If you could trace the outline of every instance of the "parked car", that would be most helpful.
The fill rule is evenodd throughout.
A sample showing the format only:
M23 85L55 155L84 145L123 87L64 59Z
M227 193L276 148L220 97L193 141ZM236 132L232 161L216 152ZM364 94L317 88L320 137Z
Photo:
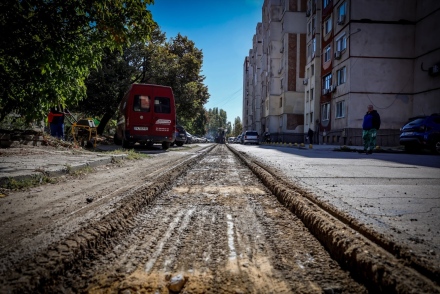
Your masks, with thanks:
M231 144L234 142L235 137L229 137L228 139L228 143Z
M400 144L404 146L406 150L411 152L418 151L422 149L429 149L438 154L440 154L440 115L438 113L427 116L416 117L412 119L406 124L401 128L400 140Z
M259 136L257 132L255 131L246 131L243 136L242 139L244 145L249 144L259 144Z
M190 144L194 143L193 138L193 136L189 133L185 131L186 133L186 139L187 137L186 142L186 144Z
M174 143L173 141L173 145L175 144L180 147L180 146L184 146L183 145L186 141L187 140L186 133L185 129L181 126L180 125L176 125L176 137Z
M235 138L234 143L239 144L241 143L241 140L242 134L239 135Z

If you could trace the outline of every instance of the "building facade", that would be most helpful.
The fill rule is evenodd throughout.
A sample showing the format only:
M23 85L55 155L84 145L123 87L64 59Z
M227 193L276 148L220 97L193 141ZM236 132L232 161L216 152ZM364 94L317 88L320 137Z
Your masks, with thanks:
M267 95L262 95L262 101L265 105L261 121L261 128L281 135L278 141L297 142L306 140L304 134L311 128L321 144L345 144L360 145L362 120L368 104L372 104L382 117L382 125L378 135L378 145L398 145L399 130L410 117L440 112L440 38L440 1L430 0L419 1L413 0L308 0L305 4L301 1L265 1L263 8L263 27L268 26L273 30L263 30L263 56L266 43L267 47ZM296 116L303 114L302 127ZM265 12L272 11L271 18L264 17ZM277 46L281 46L281 55L277 55ZM301 136L284 136L290 132ZM271 21L278 22L282 25L271 25ZM273 32L278 27L279 33ZM302 95L302 102L297 98Z
M244 130L255 130L261 134L268 131L275 141L295 141L302 140L304 129L304 87L303 83L305 66L306 34L305 15L306 1L266 0L263 5L262 12L262 22L257 24L256 33L253 39L253 46L245 60L249 60L249 67L248 72L244 74L245 84L252 89L243 93L243 100L251 100L256 102L248 102L247 105L255 105L255 112L243 108L243 115L245 119ZM254 93L251 97L246 98L250 93Z

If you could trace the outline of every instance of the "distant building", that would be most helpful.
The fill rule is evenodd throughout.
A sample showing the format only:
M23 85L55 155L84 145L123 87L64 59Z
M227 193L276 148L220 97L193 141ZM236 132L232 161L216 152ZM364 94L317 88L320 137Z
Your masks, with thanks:
M268 130L278 141L291 142L302 142L309 127L313 130L320 143L360 145L362 120L368 104L373 104L382 117L382 126L378 136L378 145L398 145L399 130L410 117L440 112L440 8L440 0L390 0L386 1L356 0L312 0L306 1L266 0L263 5L263 30L257 32L248 60L253 76L244 75L251 89L246 100L258 102L261 96L261 115L259 119L262 131ZM258 40L262 40L261 67L252 61L259 49ZM259 129L253 108L253 117L248 120L253 128Z

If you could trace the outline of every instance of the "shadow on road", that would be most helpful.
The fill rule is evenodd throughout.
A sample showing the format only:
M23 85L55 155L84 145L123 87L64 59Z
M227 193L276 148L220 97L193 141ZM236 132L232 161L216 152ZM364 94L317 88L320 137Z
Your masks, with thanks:
M410 154L402 152L388 152L385 150L368 155L364 153L352 152L336 151L330 147L323 149L313 149L293 147L272 146L264 145L259 145L255 148L270 149L289 154L293 154L309 158L354 159L371 159L392 162L403 164L421 166L436 168L440 168L440 155L432 154Z

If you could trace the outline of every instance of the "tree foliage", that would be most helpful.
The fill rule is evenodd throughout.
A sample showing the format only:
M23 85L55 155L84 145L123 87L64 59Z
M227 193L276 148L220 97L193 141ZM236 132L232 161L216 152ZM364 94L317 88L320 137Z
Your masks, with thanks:
M203 61L203 56L202 51L195 46L194 42L179 34L177 36L162 44L156 43L149 44L149 53L151 53L148 59L148 63L144 71L146 74L142 82L159 84L172 87L176 100L176 111L179 119L192 122L196 118L195 114L200 115L204 115L203 106L209 99L209 94L207 86L203 82L205 78L201 73Z
M135 43L124 49L122 53L107 50L102 61L102 66L92 72L86 81L87 91L87 98L78 105L75 110L95 116L101 116L101 122L98 128L98 133L102 134L105 125L114 114L120 101L131 83L137 82L166 85L172 87L176 100L177 116L179 124L183 125L191 132L195 134L204 134L206 130L203 124L207 121L204 106L209 96L207 88L203 83L204 78L200 74L203 55L195 46L193 42L179 35L167 43L165 35L157 26L151 34L151 39L145 43ZM176 44L173 40L179 40Z
M2 35L0 42L0 122L8 113L13 112L24 115L28 121L42 118L50 106L58 104L65 105L74 105L86 96L85 80L91 70L99 66L105 50L122 49L132 42L140 42L148 39L154 24L150 13L146 8L153 0L110 0L106 1L88 0L5 0L0 2L0 28Z
M234 123L232 130L232 133L235 138L243 132L243 127L241 122L241 118L239 116L235 118Z
M216 107L212 109L209 109L207 113L208 123L208 132L212 137L216 137L217 131L218 133L218 128L227 128L227 113L223 109L219 109Z

